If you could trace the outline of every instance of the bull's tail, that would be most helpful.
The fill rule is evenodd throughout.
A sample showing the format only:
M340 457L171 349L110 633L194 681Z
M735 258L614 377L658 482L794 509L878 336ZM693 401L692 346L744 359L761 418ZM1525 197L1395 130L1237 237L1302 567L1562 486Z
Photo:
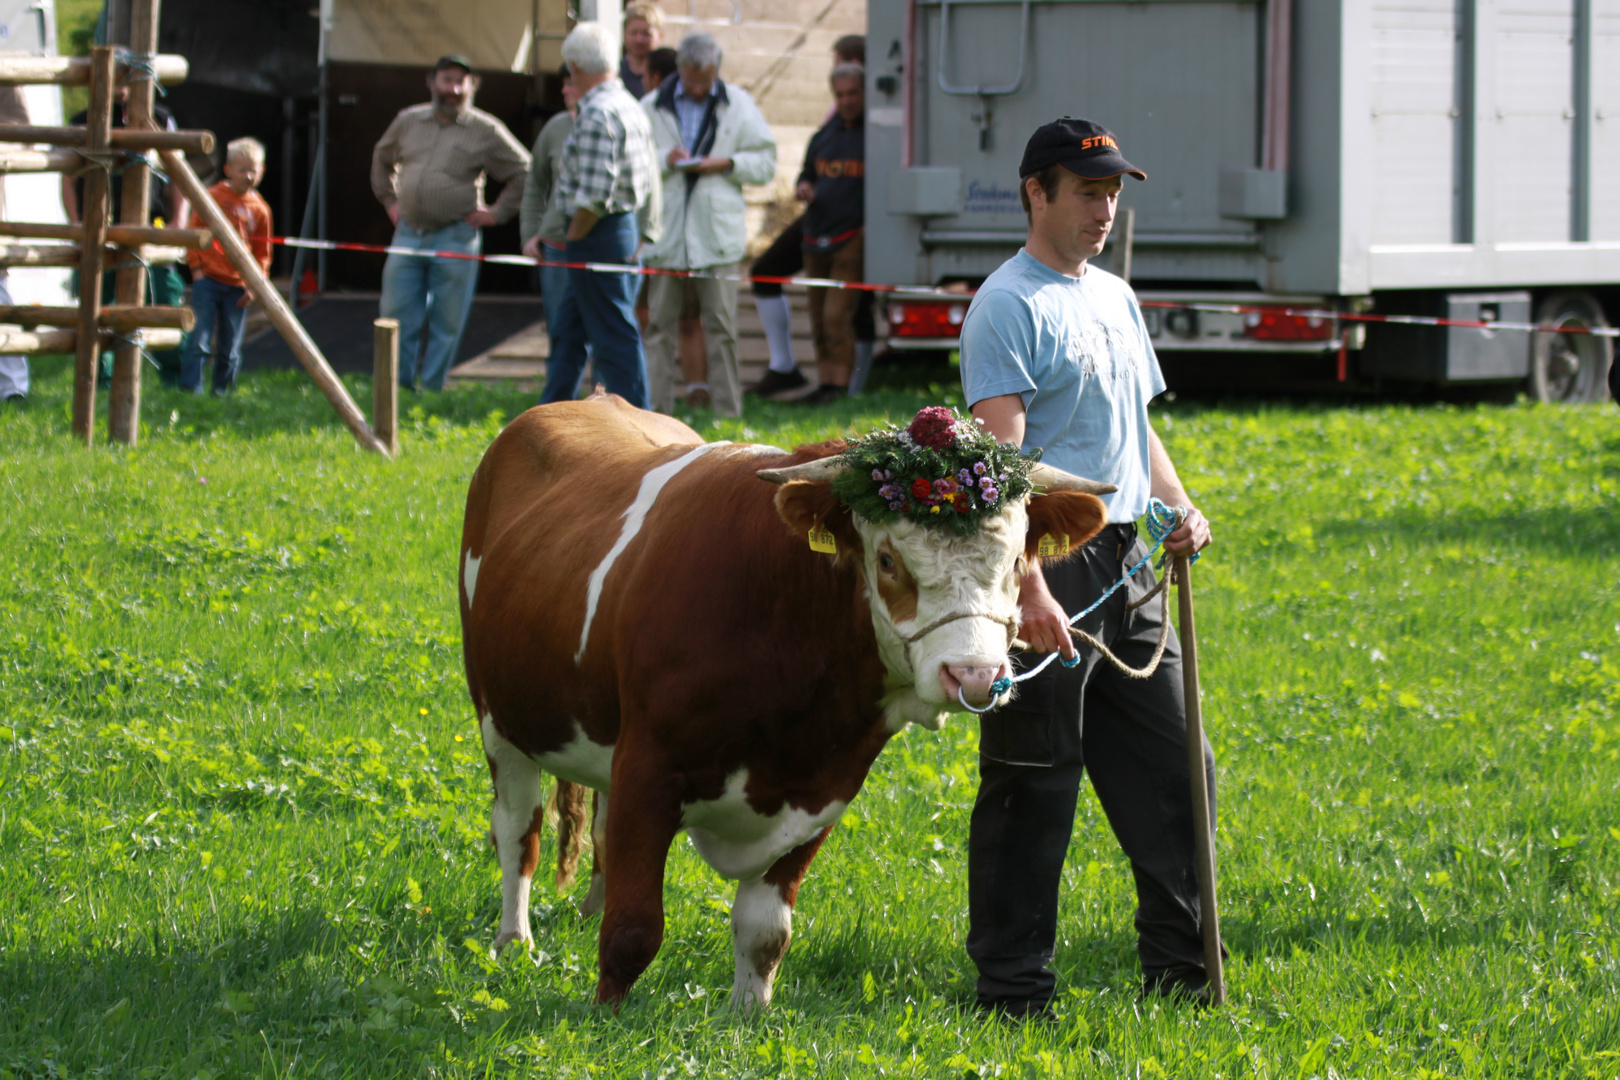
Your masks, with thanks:
M556 884L559 891L565 891L572 885L583 850L584 838L589 832L588 808L589 802L588 788L559 778L547 807L547 817L554 820L557 829L558 857L556 876Z

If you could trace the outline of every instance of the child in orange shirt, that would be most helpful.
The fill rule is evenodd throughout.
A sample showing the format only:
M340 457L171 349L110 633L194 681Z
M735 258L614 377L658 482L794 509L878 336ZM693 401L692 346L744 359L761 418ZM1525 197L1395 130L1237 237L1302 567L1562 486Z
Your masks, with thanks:
M234 387L240 365L243 325L253 299L216 240L209 248L187 254L193 277L191 305L197 318L182 355L180 383L181 389L201 395L203 363L211 352L214 359L211 383L214 396L224 396ZM210 187L210 193L267 273L271 262L272 215L268 204L256 190L265 168L265 147L253 138L241 138L228 143L224 168L225 179ZM192 228L205 227L195 210L189 223Z

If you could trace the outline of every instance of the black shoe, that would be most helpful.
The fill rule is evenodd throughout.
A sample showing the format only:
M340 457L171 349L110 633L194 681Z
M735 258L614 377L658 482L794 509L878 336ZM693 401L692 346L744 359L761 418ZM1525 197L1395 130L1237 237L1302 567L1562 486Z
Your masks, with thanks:
M747 389L746 393L767 397L778 394L802 389L808 385L808 379L796 368L790 372L779 372L769 369L764 378L757 384Z
M822 384L814 392L797 400L810 405L824 405L839 402L847 399L848 393L847 387L833 384Z
M1028 1000L1003 1000L986 1004L981 1002L979 1009L989 1018L997 1020L1009 1025L1034 1024L1055 1026L1058 1022L1058 1017L1048 1002Z

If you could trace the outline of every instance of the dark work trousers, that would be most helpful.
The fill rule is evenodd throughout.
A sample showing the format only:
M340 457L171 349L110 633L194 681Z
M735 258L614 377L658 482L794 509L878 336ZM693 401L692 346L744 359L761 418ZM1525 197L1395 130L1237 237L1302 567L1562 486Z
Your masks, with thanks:
M803 219L802 214L751 264L750 273L771 277L792 277L804 270L803 240ZM859 295L854 316L855 341L872 342L876 337L873 294L870 290L862 290ZM783 285L773 282L752 282L752 292L757 297L774 297L783 295Z
M1173 629L1166 652L1154 675L1146 680L1126 678L1096 651L1077 644L1083 662L1069 670L1056 660L1040 674L1019 684L1015 701L981 717L980 787L971 821L969 852L970 926L966 949L978 968L977 996L983 1006L1019 1007L1051 1001L1057 981L1048 966L1054 954L1061 874L1072 831L1080 781L1086 769L1116 837L1132 865L1138 898L1136 918L1139 957L1146 983L1178 983L1192 991L1205 985L1194 847L1180 647ZM1051 593L1069 615L1090 604L1148 552L1133 526L1109 526L1066 561L1042 566ZM1134 669L1146 666L1157 644L1161 623L1160 596L1127 614L1126 604L1144 596L1156 582L1151 563L1079 624ZM1215 807L1214 759L1207 741L1204 750L1213 824ZM1040 662L1042 654L1014 654L1019 671Z

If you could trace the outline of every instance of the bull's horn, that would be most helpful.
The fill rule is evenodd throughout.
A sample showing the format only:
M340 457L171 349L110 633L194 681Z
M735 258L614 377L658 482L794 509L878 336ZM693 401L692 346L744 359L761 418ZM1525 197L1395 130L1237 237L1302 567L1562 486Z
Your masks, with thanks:
M778 485L793 481L830 482L848 468L838 455L834 455L788 467L758 470L755 476Z
M1113 493L1119 489L1114 485L1082 478L1043 463L1036 463L1030 469L1030 480L1043 493L1070 491L1098 495Z

